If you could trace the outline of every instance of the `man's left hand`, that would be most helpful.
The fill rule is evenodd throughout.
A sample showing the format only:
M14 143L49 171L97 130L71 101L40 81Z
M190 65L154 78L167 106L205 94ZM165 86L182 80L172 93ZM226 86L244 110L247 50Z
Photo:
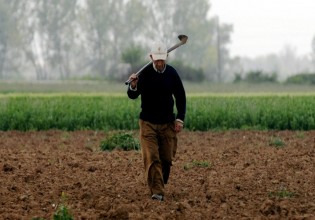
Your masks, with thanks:
M183 127L183 123L179 121L176 120L175 123L175 131L178 133L182 131Z

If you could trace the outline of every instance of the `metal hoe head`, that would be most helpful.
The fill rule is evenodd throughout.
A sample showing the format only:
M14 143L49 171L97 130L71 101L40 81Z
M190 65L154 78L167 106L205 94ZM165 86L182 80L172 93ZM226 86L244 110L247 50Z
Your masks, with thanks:
M188 38L188 36L184 35L179 35L178 37L180 41L184 44L187 42Z
M180 42L176 44L170 48L169 48L167 52L168 52L168 53L182 45L186 43L188 39L188 36L184 35L179 35L178 37L180 41Z

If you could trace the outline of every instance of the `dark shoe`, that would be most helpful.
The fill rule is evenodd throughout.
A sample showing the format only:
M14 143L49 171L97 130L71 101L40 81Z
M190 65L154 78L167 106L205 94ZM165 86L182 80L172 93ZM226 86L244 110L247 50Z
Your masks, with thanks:
M151 198L154 200L163 201L163 195L153 194Z

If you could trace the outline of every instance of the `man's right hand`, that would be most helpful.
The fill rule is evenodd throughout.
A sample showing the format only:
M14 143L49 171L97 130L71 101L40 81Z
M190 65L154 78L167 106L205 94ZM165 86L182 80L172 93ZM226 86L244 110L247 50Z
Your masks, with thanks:
M130 85L132 89L136 89L138 81L138 78L134 72L133 74L131 74L130 78L129 76Z

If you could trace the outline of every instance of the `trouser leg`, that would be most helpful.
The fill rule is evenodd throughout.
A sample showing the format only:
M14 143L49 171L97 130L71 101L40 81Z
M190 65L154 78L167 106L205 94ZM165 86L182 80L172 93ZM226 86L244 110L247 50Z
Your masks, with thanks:
M162 168L163 178L164 184L167 184L169 178L171 166L172 166L172 158L175 156L177 148L177 139L175 130L174 123L168 123L163 126L160 131L159 140L159 144L160 150L159 148L160 159L162 164Z
M161 125L157 125L141 120L139 121L140 127L140 140L141 144L142 154L144 165L147 181L152 194L159 194L164 195L164 186L168 181L170 173L170 169L172 165L172 159L175 155L177 148L177 140L174 123L170 123Z
M141 119L139 123L140 127L140 140L142 155L147 182L149 187L152 194L157 194L164 195L164 184L163 180L162 167L159 155L158 137L156 131L156 126L152 124L142 120Z
M169 178L170 172L170 166L171 168L170 164L166 163L164 163L162 164L162 168L163 180L164 184L167 184Z
M152 162L149 166L148 168L147 177L148 184L151 192L151 194L155 194L164 195L164 185L162 176L162 172L161 163L159 162Z

